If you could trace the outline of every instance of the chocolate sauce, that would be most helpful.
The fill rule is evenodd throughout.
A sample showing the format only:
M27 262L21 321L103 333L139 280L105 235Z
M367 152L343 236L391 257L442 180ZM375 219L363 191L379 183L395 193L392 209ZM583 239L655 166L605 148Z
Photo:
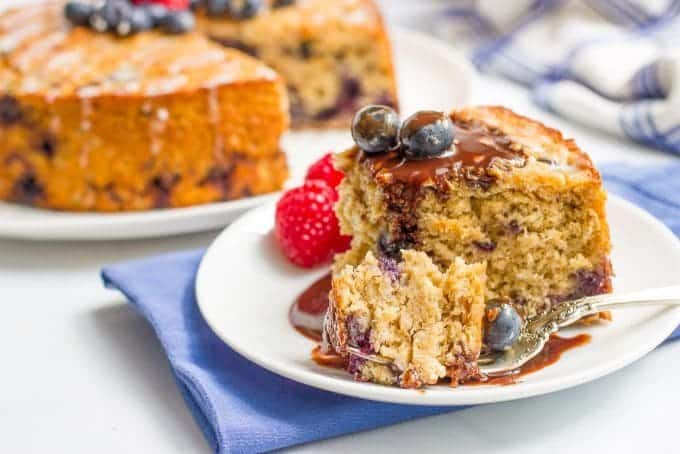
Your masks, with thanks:
M291 307L289 311L289 320L292 326L301 334L315 341L320 341L322 337L321 334L322 330L323 318L328 305L328 294L331 288L331 275L327 274L315 282L300 295Z
M311 359L318 365L325 367L340 369L346 369L348 364L347 358L344 358L334 352L324 353L321 348L321 346L316 346L311 353Z
M429 182L438 185L442 183L451 174L465 178L469 183L478 184L483 187L490 183L483 177L489 178L487 172L493 163L499 160L509 161L515 165L524 165L525 157L521 151L516 151L510 148L511 143L508 137L501 135L494 134L484 127L478 126L468 126L456 124L456 136L452 148L439 157L423 159L406 159L396 150L378 154L361 153L360 159L368 166L378 182L388 184L399 182L411 185L422 185Z
M580 334L570 338L566 338L553 334L540 353L520 368L517 373L500 377L489 378L485 380L469 382L465 385L508 385L516 383L518 378L538 371L557 362L565 351L587 344L592 337L588 334Z
M294 329L304 336L316 342L321 341L323 319L328 303L328 296L331 286L331 275L327 274L315 282L300 295L291 307L289 313L289 320ZM576 336L568 338L552 335L540 354L525 364L515 374L483 380L466 382L465 385L507 385L516 383L518 378L542 369L553 364L558 361L563 352L587 344L592 337L587 334L581 334ZM342 369L347 368L347 359L332 352L325 354L318 345L311 351L311 359L320 366Z
M467 386L488 385L496 385L503 386L517 383L519 378L538 371L557 362L565 351L587 344L590 340L591 336L587 334L582 334L568 338L561 337L557 335L552 335L539 355L532 359L519 369L516 373L500 377L488 378L484 380L478 380L468 381L463 384ZM312 350L311 357L314 362L321 366L341 369L345 369L347 365L347 359L335 353L323 353L319 345Z

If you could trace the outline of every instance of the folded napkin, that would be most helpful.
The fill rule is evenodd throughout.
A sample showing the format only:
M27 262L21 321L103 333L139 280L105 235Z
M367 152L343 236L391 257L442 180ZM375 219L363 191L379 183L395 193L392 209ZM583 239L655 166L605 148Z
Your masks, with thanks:
M261 452L391 424L420 417L458 410L463 407L418 407L377 403L318 390L275 375L249 362L221 342L205 323L197 307L194 295L194 277L203 252L191 251L171 254L107 267L101 273L106 286L120 290L151 324L165 351L181 392L212 448L219 453L240 453ZM680 234L680 182L672 176L680 171L680 166L634 169L619 165L606 167L604 173L609 189L647 209L667 224L676 234ZM679 328L670 338L680 337Z
M661 149L680 154L680 0L509 0L502 2L491 0L461 0L447 10L438 27L449 41L470 50L472 61L482 70L503 76L533 88L534 99L538 104L572 120Z

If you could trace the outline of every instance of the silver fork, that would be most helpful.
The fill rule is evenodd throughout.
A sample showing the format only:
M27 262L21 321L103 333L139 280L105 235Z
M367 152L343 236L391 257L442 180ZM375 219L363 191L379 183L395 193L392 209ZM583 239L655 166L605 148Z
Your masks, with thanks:
M478 361L480 372L488 377L495 377L509 375L516 371L523 365L540 353L551 335L589 315L612 309L666 305L673 305L680 306L680 285L621 294L606 294L587 297L558 304L546 313L526 320L516 341L502 352L491 352L481 356ZM348 351L357 356L370 361L386 365L391 364L391 360L378 355L366 354L355 348L349 347Z

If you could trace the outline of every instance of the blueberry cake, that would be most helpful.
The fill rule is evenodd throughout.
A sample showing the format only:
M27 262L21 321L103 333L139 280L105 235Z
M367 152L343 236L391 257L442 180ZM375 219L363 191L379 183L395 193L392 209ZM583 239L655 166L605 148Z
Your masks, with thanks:
M348 370L359 380L412 388L436 383L448 377L453 385L479 376L476 364L482 345L482 330L485 307L485 264L468 265L459 257L442 271L424 252L404 249L400 261L384 255L377 259L370 250L357 266L346 265L334 274L325 323L324 340L337 352L348 357ZM361 354L379 357L380 361L365 360Z
M484 264L483 300L487 306L509 306L522 317L536 315L565 300L611 291L610 238L605 213L606 196L599 174L586 154L557 131L502 107L471 107L445 113L428 111L418 112L401 124L395 112L385 106L368 106L357 113L352 130L357 145L336 156L336 165L347 174L339 189L339 200L336 207L342 233L353 237L350 250L335 257L334 276L340 277L365 270L368 257L375 256L378 263L394 261L401 263L415 251L425 254L443 274L452 266ZM345 318L346 310L335 311L326 322L330 347L343 349L343 332L357 331L355 317ZM376 304L373 295L348 292L355 283L335 278L332 294L343 308ZM360 332L371 339L366 345L376 351L375 331L362 322ZM375 381L372 372L359 372L358 377ZM352 298L339 298L339 294L354 294Z
M227 46L237 48L258 58L276 70L286 80L291 104L291 119L294 127L348 127L355 111L364 104L375 103L397 107L396 88L390 44L379 10L372 0L322 0L270 1L268 8L260 2L245 2L261 5L235 15L229 12L229 1L207 0L197 9L197 29Z
M59 210L114 211L186 206L265 193L280 189L288 174L285 157L278 144L289 123L287 96L284 81L275 71L241 52L225 48L196 33L172 34L157 29L122 38L87 27L71 26L63 15L64 3L51 2L0 13L0 199Z

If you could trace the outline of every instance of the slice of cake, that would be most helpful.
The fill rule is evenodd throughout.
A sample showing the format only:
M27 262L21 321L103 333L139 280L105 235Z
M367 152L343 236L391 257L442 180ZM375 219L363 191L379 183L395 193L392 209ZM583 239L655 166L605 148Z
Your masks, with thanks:
M288 125L288 106L285 85L276 72L256 60L237 51L226 49L197 33L171 35L152 30L125 38L69 25L63 16L63 1L27 6L0 14L0 194L0 199L54 209L112 211L186 206L271 192L280 189L287 176L287 166L278 141Z
M586 154L559 132L501 107L472 107L447 113L426 111L416 113L401 123L395 111L386 106L369 106L356 113L351 130L357 146L337 156L337 166L347 174L340 186L336 209L342 233L353 237L350 250L335 257L329 309L324 322L324 347L348 358L348 369L358 380L412 387L435 383L447 375L454 385L480 376L476 365L480 350L503 350L512 343L521 329L522 317L537 315L562 301L611 291L610 239L605 214L605 196L600 177Z
M376 257L399 258L403 250L414 249L424 252L444 271L461 258L467 263L487 263L485 300L508 300L523 317L537 314L564 300L611 291L610 239L605 213L606 195L599 175L588 156L557 131L501 107L473 107L454 111L449 115L433 112L421 112L406 120L401 127L399 140L387 141L380 135L395 128L391 125L374 119L392 118L369 110L359 114L354 130L355 137L366 149L355 147L337 156L337 163L347 176L339 188L340 198L336 208L343 234L353 236L351 250L336 258L335 271L340 274L346 265L357 266L370 250Z
M227 46L237 48L258 58L279 72L287 82L291 105L293 127L348 127L355 111L364 104L377 103L397 107L396 86L390 44L380 13L373 0L297 0L285 2L271 1L271 7L261 9L249 19L231 17L228 10L223 12L217 7L228 2L207 3L207 8L199 8L197 12L197 29Z
M401 255L401 262L382 254L378 260L370 251L357 266L345 265L334 274L325 323L324 338L327 346L348 358L348 370L359 380L411 388L435 383L449 376L453 385L478 376L476 364L482 345L482 328L484 312L485 264L466 265L459 257L442 271L425 253L406 249ZM366 354L379 360L366 359Z

